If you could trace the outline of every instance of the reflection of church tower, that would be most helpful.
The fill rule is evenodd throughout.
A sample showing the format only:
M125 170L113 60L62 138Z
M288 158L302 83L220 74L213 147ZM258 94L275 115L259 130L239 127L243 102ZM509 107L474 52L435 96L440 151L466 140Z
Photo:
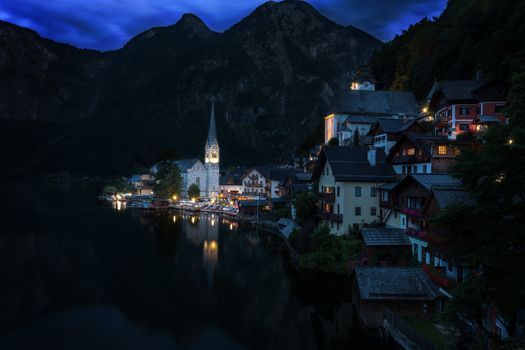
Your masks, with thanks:
M205 166L207 170L205 194L208 196L214 196L218 195L219 191L219 146L217 137L215 115L214 102L212 102L209 130L208 137L205 146Z

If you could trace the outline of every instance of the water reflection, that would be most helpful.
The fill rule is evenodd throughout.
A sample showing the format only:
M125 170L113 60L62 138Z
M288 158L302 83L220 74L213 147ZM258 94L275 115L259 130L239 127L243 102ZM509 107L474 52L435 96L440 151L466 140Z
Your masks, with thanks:
M298 281L283 257L279 240L246 228L239 228L237 223L214 215L182 213L159 216L155 213L120 207L115 203L102 208L95 203L97 188L72 186L57 188L47 185L8 186L8 197L14 201L4 208L0 233L0 349L15 349L16 340L24 339L24 349L42 348L42 333L62 335L54 338L53 349L70 348L114 349L116 344L101 342L91 347L82 344L93 344L86 339L106 339L104 334L114 331L114 337L148 338L153 333L163 335L152 339L172 348L316 349L353 344L353 348L360 348L357 342L348 338L349 320L344 305L348 306L350 295L345 292L346 285L338 285L331 290L329 280L313 283ZM127 323L132 332L120 332L122 321L107 324L103 330L95 326L117 316ZM85 331L82 336L77 336L73 324L81 324ZM145 348L131 342L124 342L132 349ZM83 312L68 312L79 309Z

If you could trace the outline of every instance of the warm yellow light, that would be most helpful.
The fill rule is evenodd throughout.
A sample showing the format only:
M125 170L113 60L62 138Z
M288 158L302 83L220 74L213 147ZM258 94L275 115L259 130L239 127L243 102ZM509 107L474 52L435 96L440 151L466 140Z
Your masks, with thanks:
M232 229L233 231L233 223L230 223L229 227L231 231Z
M513 143L513 139L509 139L508 142L509 145L512 145Z
M175 214L173 217L173 222L176 223L177 221L177 217Z
M233 206L234 204L233 200L230 201L230 206Z
M195 222L195 217L192 216L191 219L191 223L194 224Z
M211 225L214 226L215 222L215 221L213 218L211 221Z
M177 200L177 195L173 195L172 198L173 200Z
M209 245L209 249L213 251L216 250L217 250L217 242L214 240L212 240Z
M195 203L196 202L196 198L192 197L194 198L191 198L191 201Z
M422 110L423 113L426 113L428 110L427 106L426 108L425 106Z
M327 116L324 118L326 120L334 117L334 114L331 114Z

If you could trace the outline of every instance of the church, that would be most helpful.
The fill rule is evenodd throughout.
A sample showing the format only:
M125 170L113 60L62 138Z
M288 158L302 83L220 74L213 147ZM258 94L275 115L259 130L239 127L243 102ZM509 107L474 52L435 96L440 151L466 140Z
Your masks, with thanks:
M217 137L214 103L212 101L208 135L205 143L204 152L204 163L198 158L177 160L173 162L178 166L182 180L182 187L181 194L183 198L188 198L188 193L189 187L193 184L198 185L201 191L200 194L201 197L215 197L220 193L219 182L219 178L220 150ZM157 168L155 165L151 170L152 173L156 173Z

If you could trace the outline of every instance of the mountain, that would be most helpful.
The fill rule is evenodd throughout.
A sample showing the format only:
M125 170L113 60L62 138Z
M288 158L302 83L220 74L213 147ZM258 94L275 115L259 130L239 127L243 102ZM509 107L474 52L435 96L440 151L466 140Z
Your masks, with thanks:
M425 19L412 26L389 42L373 57L371 65L379 87L414 91L419 98L424 98L430 89L435 79L473 79L477 71L482 71L487 79L497 78L509 81L512 74L524 66L525 58L525 23L522 19L525 15L525 2L518 0L449 0L446 8L442 15L431 20Z
M337 24L319 14L312 6L300 1L267 2L224 33L213 32L196 16L187 13L174 25L149 29L129 41L122 49L106 52L79 49L39 37L36 32L0 21L0 79L6 82L0 91L0 148L7 153L0 171L9 172L45 173L66 171L85 174L103 174L124 173L152 164L161 152L172 149L181 157L202 157L209 116L209 98L216 98L218 132L223 165L260 163L286 160L306 137L318 127L335 91L346 88L357 65L367 62L374 50L381 46L381 42L357 28Z

